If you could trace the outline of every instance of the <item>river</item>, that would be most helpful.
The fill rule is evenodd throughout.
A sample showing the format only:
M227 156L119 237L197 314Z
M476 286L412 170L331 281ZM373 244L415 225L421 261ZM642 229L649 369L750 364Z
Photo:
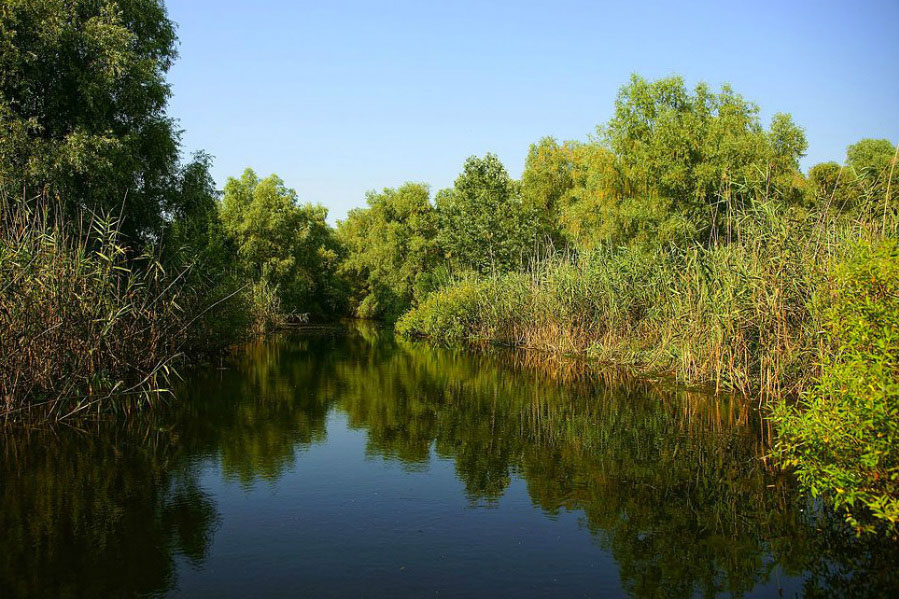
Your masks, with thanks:
M691 392L608 372L588 374L583 365L510 350L477 351L441 348L400 339L374 325L352 324L311 334L284 334L251 343L219 366L186 372L175 401L128 420L85 419L63 425L19 428L0 434L0 597L256 597L279 596L348 597L770 597L899 596L896 546L857 538L839 520L800 495L791 479L767 465L771 430L750 401Z

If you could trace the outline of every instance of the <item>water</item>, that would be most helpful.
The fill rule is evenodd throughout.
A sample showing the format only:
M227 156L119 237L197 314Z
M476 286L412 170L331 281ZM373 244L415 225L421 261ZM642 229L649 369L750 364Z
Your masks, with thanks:
M743 402L671 390L609 375L587 379L576 364L546 364L525 353L453 351L395 339L376 327L354 326L339 334L289 335L256 342L222 368L191 373L173 406L127 422L81 422L64 427L8 431L0 440L0 596L92 597L151 596L214 597L313 596L348 597L476 597L897 596L899 554L893 545L856 540L835 518L807 503L789 479L765 467L769 429L753 408Z

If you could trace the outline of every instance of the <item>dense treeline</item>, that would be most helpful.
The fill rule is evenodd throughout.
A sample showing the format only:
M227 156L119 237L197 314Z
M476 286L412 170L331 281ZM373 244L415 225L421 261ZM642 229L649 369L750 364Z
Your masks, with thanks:
M199 356L293 319L323 319L346 315L396 321L398 332L450 340L486 340L592 357L772 398L801 393L798 407L771 400L782 435L779 451L809 488L846 508L859 529L861 515L873 513L894 532L899 524L899 338L896 147L886 139L864 139L849 147L844 161L817 164L804 175L798 164L807 147L803 130L783 113L762 124L758 107L726 86L716 93L703 83L690 90L679 76L650 82L636 75L620 89L613 116L586 141L540 140L530 148L521 179L516 181L493 153L467 159L452 187L434 194L420 182L368 194L367 204L331 228L325 208L304 203L276 174L262 179L249 169L218 192L210 175L211 158L202 152L181 164L179 130L165 109L171 91L164 77L176 56L176 35L161 0L10 0L0 7L0 378L0 398L8 415L40 404L59 417L115 397L155 397L179 355Z
M684 383L706 383L767 398L780 432L776 455L795 467L805 488L841 507L858 530L895 529L899 522L899 389L899 298L896 147L888 140L864 139L849 147L843 165L823 162L804 175L798 166L807 146L803 132L788 115L776 114L764 128L757 107L725 86L716 94L701 83L691 92L678 77L649 82L635 75L619 92L614 116L587 142L561 142L545 137L530 148L521 181L512 181L494 155L469 159L452 189L439 192L431 206L418 188L418 213L428 215L427 226L419 226L384 208L400 194L391 190L370 199L370 209L354 211L339 227L361 296L353 300L359 316L393 317L400 301L409 308L396 324L399 332L451 341L484 340L590 357L651 372L671 373ZM397 288L395 276L406 269L413 275ZM392 289L389 309L378 310ZM799 394L798 406L782 400Z
M210 176L211 157L201 151L186 163L180 163L180 132L165 108L172 91L164 78L176 55L175 29L160 0L75 1L13 0L0 6L0 295L0 405L10 415L39 405L55 417L76 413L110 398L152 400L166 386L177 357L215 352L252 332L266 331L292 312L313 312L319 317L343 313L347 295L337 269L342 250L321 206L298 206L296 195L275 176L260 180L250 171L228 184L222 197ZM104 403L129 408L131 400Z

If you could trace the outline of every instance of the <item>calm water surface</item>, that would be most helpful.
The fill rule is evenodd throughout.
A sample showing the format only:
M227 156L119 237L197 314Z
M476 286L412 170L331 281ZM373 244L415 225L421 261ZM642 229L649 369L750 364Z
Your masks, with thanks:
M0 436L0 597L114 597L125 596L244 597L285 596L380 597L619 597L768 597L899 596L896 546L857 541L837 520L805 503L790 480L767 469L763 460L770 432L753 409L742 402L658 389L647 383L580 375L576 365L528 364L528 354L452 351L399 340L374 327L353 326L339 334L289 335L256 342L221 368L190 374L177 404L127 423L91 422L51 429L14 430Z

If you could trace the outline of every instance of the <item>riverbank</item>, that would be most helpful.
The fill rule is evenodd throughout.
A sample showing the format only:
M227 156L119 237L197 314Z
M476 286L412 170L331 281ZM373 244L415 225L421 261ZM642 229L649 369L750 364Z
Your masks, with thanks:
M75 235L46 209L31 210L0 204L0 222L4 224L0 240L0 391L0 416L15 417L34 411L46 418L59 419L96 407L126 409L143 401L148 401L165 390L187 336L190 314L184 311L187 299L178 277L169 277L152 255L133 255L120 241L117 223L95 219L87 225L85 235Z
M683 248L620 248L537 261L527 272L463 277L428 296L396 323L398 333L449 341L489 341L561 354L575 354L642 372L669 373L683 384L714 384L715 388L756 395L769 407L779 436L773 452L783 465L793 467L808 491L843 509L848 521L859 531L879 530L895 537L899 526L899 338L899 252L891 224L856 218L827 218L825 213L784 211L764 205L742 215L733 242L710 247L697 244Z
M399 320L396 329L402 335L429 337L445 341L486 340L561 354L574 354L644 372L666 372L685 384L713 384L716 389L775 397L799 394L814 385L821 373L821 364L833 348L820 336L833 294L828 294L828 282L857 246L872 248L882 243L878 225L847 217L824 224L820 212L786 210L769 204L741 213L733 243L717 245L689 244L679 247L621 247L554 256L532 262L526 271L483 276L467 275L429 295Z

